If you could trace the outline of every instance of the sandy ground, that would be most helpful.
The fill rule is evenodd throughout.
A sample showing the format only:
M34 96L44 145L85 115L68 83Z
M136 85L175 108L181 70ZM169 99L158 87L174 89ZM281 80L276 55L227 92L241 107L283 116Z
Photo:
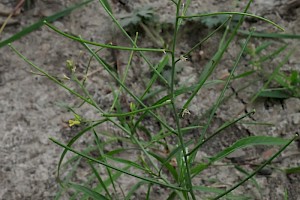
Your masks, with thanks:
M76 130L68 127L67 121L73 115L57 105L62 102L76 102L72 96L52 83L44 77L31 75L29 66L7 47L2 47L0 51L0 193L0 199L55 199L58 188L55 178L56 169L61 149L52 143L48 138L53 137L67 142ZM254 104L246 108L249 112L254 107L257 111L252 120L272 123L275 126L249 126L242 123L228 129L228 135L224 135L215 140L213 144L208 144L202 155L211 155L241 137L249 135L270 135L291 138L299 130L300 118L300 99L292 98L281 101L266 99L260 99ZM88 61L88 55L81 52L82 47L75 43L56 34L47 28L41 28L12 44L33 62L44 69L59 76L68 73L65 64L67 59L75 59L80 67ZM113 29L110 22L96 1L82 9L74 11L71 15L57 21L53 24L64 31L79 34L88 39L105 43L110 42ZM252 5L250 11L274 21L284 27L288 33L300 34L300 10L297 1L290 1L270 0L266 1L256 0ZM257 180L262 186L263 199L283 199L283 195L286 190L290 199L299 199L300 193L299 189L300 178L299 174L286 176L278 170L273 169L271 175L257 175ZM18 22L7 27L0 36L1 40L19 31L24 27L38 20L76 2L75 0L65 1L36 0L35 6L13 18ZM221 124L245 110L245 103L249 97L259 86L253 86L242 92L238 92L218 110L215 122L212 128L216 128ZM215 49L216 41L209 41L203 48L204 53L207 57L199 56L198 50L178 73L180 83L195 80L198 72ZM174 9L169 1L139 0L134 2L114 0L112 4L116 13L126 13L126 9L131 9L148 4L155 8L159 14L162 21L169 19ZM201 12L231 10L238 10L246 4L235 1L205 1L193 1L190 12ZM201 179L216 179L225 184L232 184L239 180L243 175L229 167L209 169L200 179L194 179L204 183ZM108 76L104 72L98 74L93 78L95 98L104 106L112 99ZM195 116L202 115L216 98L220 89L208 88L201 93L199 102L194 102L190 109ZM300 162L298 146L294 143L273 165L280 169L299 166ZM207 33L194 27L186 27L178 51L184 51L191 47L192 43L198 40ZM289 62L281 69L287 72L293 69L300 71L300 54L299 41L293 40L285 41L281 40L275 45L285 42L289 43L289 49L297 47ZM217 72L214 76L219 77L225 74L228 67L233 65L233 58L237 55L238 43L233 44ZM232 158L239 159L253 158L255 163L259 161L262 154L267 149L260 148L237 152ZM253 199L261 198L252 184L247 184L236 191L240 193L246 193L252 195ZM246 27L255 26L258 31L273 31L272 27L262 22L254 22L248 21ZM11 9L15 2L10 0L1 0L0 5ZM138 73L146 74L147 69L142 68L137 72L132 72L130 79L134 80ZM133 182L131 177L121 177L119 184ZM154 196L163 198L165 190L158 188ZM232 91L238 89L241 83L234 83L230 86ZM140 194L136 194L136 199L144 199L142 190ZM240 66L245 68L247 61L247 56ZM269 63L277 63L282 57L280 56ZM258 44L261 40L253 40L253 45ZM92 111L85 114L89 116L95 116ZM120 44L125 43L122 39L117 37ZM138 91L139 85L131 84ZM80 176L85 176L83 169ZM125 191L130 188L123 186ZM88 86L93 89L93 83ZM127 62L121 58L120 62ZM67 194L63 198L68 199Z

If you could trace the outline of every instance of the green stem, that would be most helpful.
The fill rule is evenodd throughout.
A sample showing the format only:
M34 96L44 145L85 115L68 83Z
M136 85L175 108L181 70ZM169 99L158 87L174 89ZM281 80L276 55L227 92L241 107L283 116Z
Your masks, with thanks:
M97 110L101 112L101 109L99 110L98 106L88 99L79 94L68 87L60 81L58 80L54 77L46 72L29 60L22 54L13 46L10 44L9 43L9 47L26 62L30 65L35 69L41 73L52 81L68 91L72 94L78 97L89 104L96 108Z
M79 42L88 44L96 46L104 47L105 48L122 50L135 51L139 51L139 52L143 51L158 52L164 53L169 52L169 50L163 49L144 48L139 48L135 46L134 48L130 47L118 46L106 44L99 43L86 40L82 39L79 37L78 37L65 33L57 28L46 21L44 21L44 24L48 26L51 29L65 37L66 37Z
M132 60L134 51L131 51L130 54L127 65L125 71L124 75L123 73L123 77L121 81L124 85L129 69L129 68L131 65ZM122 88L123 87L119 86L119 89L116 95L116 97L115 97L112 105L110 111L112 111L115 106L116 103L119 97L119 96L122 92ZM138 34L137 32L136 35L134 42L136 43L137 42Z
M124 113L105 113L101 115L104 117L122 117L134 115L138 113L152 110L156 108L157 108L167 105L171 103L171 101L167 101L164 103L148 107L130 112Z
M201 134L199 143L193 149L189 154L192 154L200 148L203 142L204 137L209 126L210 125L215 113L218 108L224 97L224 95L231 80L236 69L243 54L245 49L246 49L248 43L254 30L252 30L245 42L239 55L238 56L229 76L227 79L223 89L216 102L215 105L214 105L208 120Z
M137 175L133 173L128 172L119 168L120 167L115 167L111 165L96 159L92 157L80 152L73 149L68 146L67 146L52 138L49 138L51 141L64 148L67 150L72 152L82 157L94 162L110 168L112 169L123 173L136 178L147 181L148 182L153 183L170 188L177 190L184 191L186 191L186 189L181 187L175 186L170 184L166 184L158 181L154 179L144 177Z
M171 56L172 54L172 71L170 89L170 93L173 111L176 123L177 130L178 134L178 139L183 153L185 165L185 169L186 171L184 174L186 182L186 185L185 185L188 189L190 194L191 194L193 200L196 200L196 198L192 188L191 176L189 167L188 158L184 142L183 137L181 130L179 118L176 108L175 103L175 94L174 90L175 86L176 66L175 54L176 50L177 35L180 25L181 21L179 17L178 18L179 14L181 5L181 0L178 0L176 12L175 28L174 31L172 49ZM183 13L183 14L187 11L187 7L185 7ZM188 197L188 193L186 196Z
M232 191L244 183L248 180L250 179L267 165L270 163L277 157L295 140L300 136L297 133L293 138L276 153L270 158L266 161L259 167L254 171L247 177L237 184L233 186L233 187L221 194L214 198L214 200L215 200L219 199Z
M121 31L130 41L134 46L136 48L138 48L137 44L133 41L133 40L124 29L119 22L101 0L99 0L100 3L106 12L111 18L113 21ZM144 52L140 51L139 52L141 56L146 62L154 72L155 73L156 73L163 82L165 85L169 87L168 81L159 73L158 73L154 67L146 57L143 53ZM171 51L164 49L160 49L165 53Z
M95 53L89 46L84 43L81 44L95 57L95 58L107 71L114 80L121 86L133 99L139 103L142 107L147 108L147 106L143 103L141 99L140 99L135 95L134 95L130 89L126 87L118 77L114 74L113 74L111 70L110 71L100 57L96 54ZM150 110L149 109L149 113L155 118L168 130L175 134L177 134L176 131L163 121L153 112Z
M178 16L179 18L188 19L198 17L217 16L215 15L239 15L253 17L264 21L271 24L276 27L282 31L284 31L284 27L283 29L282 27L278 25L274 22L263 17L258 16L254 14L243 12L217 12L213 13L201 14L196 15L184 16Z
M187 56L197 48L203 44L205 42L211 37L225 25L231 18L232 17L228 17L228 19L223 22L218 28L213 31L202 40L193 47L187 52L184 55L183 53L183 57ZM177 63L180 59L177 59L175 62Z

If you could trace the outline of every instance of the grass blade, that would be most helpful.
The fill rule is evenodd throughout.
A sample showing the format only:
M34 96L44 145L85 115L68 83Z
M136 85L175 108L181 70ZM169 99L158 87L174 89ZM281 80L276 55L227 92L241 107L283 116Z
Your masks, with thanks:
M268 164L270 163L277 157L295 140L300 136L297 133L293 138L288 141L281 149L270 158L266 161L259 167L247 177L243 180L235 185L231 188L225 192L221 194L214 198L214 200L220 199L222 197L226 195L244 183L251 178L258 172L262 169Z
M63 144L52 138L49 138L51 141L64 148L66 149L64 150L70 151L82 157L94 162L110 168L128 175L142 180L146 181L150 183L156 184L170 188L182 191L186 191L186 189L181 187L176 186L171 184L166 184L158 181L154 179L149 178L140 176L123 170L98 160L92 157L79 152Z
M229 77L228 77L222 90L221 93L215 103L210 114L205 126L201 133L200 138L200 142L191 150L190 154L191 154L199 149L201 146L207 130L210 125L216 111L220 105L224 98L225 93L231 80L233 77L233 75L244 52L251 37L251 33L247 38L239 54L231 71ZM238 24L237 28L239 26ZM207 78L208 77L204 78L207 79ZM239 25L241 22L240 20L240 22Z
M139 189L143 184L147 184L146 183L145 181L139 181L139 182L132 186L130 190L128 192L125 198L123 199L126 200L130 200L135 198L132 198L133 195L135 191Z
M271 82L276 76L279 72L280 68L285 64L287 63L290 57L294 51L294 49L293 49L284 57L283 61L280 62L276 67L273 72L269 77L267 81L259 91L252 97L250 102L253 103L263 90L264 90L268 87Z
M77 41L81 43L88 44L105 48L112 49L124 50L131 51L137 51L141 52L143 51L158 52L165 53L169 51L164 49L145 48L137 48L133 47L119 46L107 44L105 44L89 41L73 35L69 34L66 33L58 29L54 26L50 24L47 20L44 20L43 23L49 27L51 29L61 35L72 40Z
M113 182L117 180L123 173L118 171L112 174L111 175L110 177L106 179L103 183L104 184L107 189L111 184L114 185L114 183ZM96 186L94 190L98 192L99 193L101 193L103 190L103 186L100 184L97 185L99 186ZM127 170L131 167L130 166L126 166L121 169L123 170Z
M101 58L96 54L95 53L87 44L83 43L82 44L96 59L106 70L117 83L122 86L122 87L133 99L139 103L142 107L147 108L147 107L142 101L142 100L132 93L132 90L131 90L124 85L121 80L117 77L108 69L107 68L105 64L103 63ZM150 110L151 111L147 111L155 118L167 129L171 132L175 133L176 135L176 131L168 125L163 121L161 120L159 116L157 116L154 112Z
M73 163L71 170L70 170L66 176L66 178L62 181L66 182L69 182L70 180L74 175L77 168L81 161L80 157L75 163L75 164ZM54 200L59 200L63 192L65 192L66 188L64 187L60 187L59 191L57 192Z
M103 123L107 120L103 120L103 121L98 122L94 124L93 124L90 126L81 131L71 139L67 145L69 147L71 147L77 140L78 139L85 133L95 127L101 124L102 123ZM65 148L62 154L61 153L60 159L58 165L57 178L60 182L59 175L60 177L60 167L61 169L62 162L68 150L66 149Z
M225 191L224 190L216 188L204 186L195 186L194 185L193 190L196 190L204 192L219 194L221 194ZM233 195L228 195L224 198L230 200L246 200L251 199L253 198L245 196L239 195L241 196Z
M300 35L290 34L286 34L270 33L264 33L254 32L252 36L255 37L269 38L284 39L300 39ZM250 32L248 31L239 30L238 32L241 34L246 35L250 34Z
M291 168L289 168L284 170L286 174L291 174L300 173L300 166L297 167Z
M100 0L107 10L111 13L112 13L112 10L110 5L107 0Z
M73 183L69 183L68 185L73 188L77 191L79 191L88 196L94 199L95 200L110 200L108 199L104 196L96 192L88 187L80 185Z
M18 55L26 62L33 67L33 68L41 73L49 79L61 87L65 89L72 94L77 97L81 99L87 103L91 105L97 109L98 106L93 103L88 99L84 97L78 93L71 89L67 86L61 82L59 80L42 69L29 60L22 54L13 46L9 44L9 45L14 52Z
M104 183L101 177L97 171L97 170L93 165L91 162L88 162L92 170L96 177L99 182L99 183L105 191L107 195L111 200L112 198L108 190L108 189ZM111 179L111 176L110 177Z
M81 3L77 4L74 5L50 16L43 19L27 27L26 27L22 30L9 38L5 40L0 42L0 48L10 43L15 41L28 34L36 30L42 26L44 25L44 20L49 21L47 22L52 22L71 13L72 11L81 7L93 1L94 0L88 0Z
M161 60L156 69L158 73L160 73L168 63L169 59L169 56L167 55L166 54L162 60ZM151 79L148 83L148 84L143 94L144 95L141 95L140 99L143 99L144 97L148 92L152 86L155 81L157 80L158 76L157 74L154 74Z
M210 159L212 163L223 158L227 156L232 153L238 149L243 148L250 146L257 145L282 145L286 144L289 140L281 138L276 137L264 136L249 136L251 137L244 138L236 142L231 146L225 149L219 153L215 156Z
M271 24L276 27L282 31L284 31L284 28L283 28L270 20L267 19L256 15L254 14L243 12L216 12L214 13L210 13L194 15L186 16L179 16L179 18L188 19L198 17L216 16L219 15L240 15L244 17L246 16L256 18Z
M293 95L289 94L289 93L286 88L280 88L278 89L267 89L263 90L259 93L258 97L267 97L271 98L286 99L291 97Z

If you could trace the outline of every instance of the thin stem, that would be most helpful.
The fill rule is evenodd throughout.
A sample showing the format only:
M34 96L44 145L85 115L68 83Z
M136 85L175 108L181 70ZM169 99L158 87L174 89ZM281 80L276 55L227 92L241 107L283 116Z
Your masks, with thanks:
M169 50L163 49L144 48L138 48L135 44L133 49L132 47L118 46L106 44L99 43L86 40L82 39L79 37L78 37L65 33L57 28L46 21L44 21L45 26L46 25L53 30L58 33L65 37L79 42L102 47L112 49L125 50L132 51L136 51L143 52L141 51L159 52L164 53L169 52Z
M90 100L92 104L95 105L96 108L102 113L104 112L95 101L91 95L89 93L86 88L77 78L77 76L76 78L74 74L71 76L73 76L72 79L73 80L78 84L88 98L89 102Z
M199 83L197 87L193 92L192 95L191 95L183 106L183 110L187 109L189 105L194 98L200 90L201 89L203 85L211 74L218 64L229 45L236 35L238 30L242 23L244 19L244 16L241 17L243 18L241 18L233 31L233 32L223 47L220 48L211 60L204 69L199 79ZM244 11L245 12L247 12L248 9L253 0L250 0L247 5Z
M284 57L283 61L280 62L276 67L270 76L267 81L259 91L251 98L250 103L253 103L261 93L263 90L267 88L270 83L278 73L281 67L286 63L287 63L290 57L295 50L296 49L292 49L292 51L291 49L285 57Z
M22 54L13 46L10 43L9 45L14 52L18 54L21 58L35 69L44 75L52 81L68 91L72 94L78 97L89 104L96 108L97 110L101 112L101 110L99 110L98 106L88 99L79 94L68 87L60 81L58 80L54 77L46 72L29 60Z
M254 171L247 177L240 182L238 183L228 190L214 198L214 200L215 200L219 199L232 191L244 183L248 180L250 179L267 165L273 161L271 160L273 160L277 157L295 140L300 136L297 133L293 138L276 153L270 158L266 161L259 167Z
M175 118L178 135L178 139L183 153L186 173L185 171L184 175L186 180L187 187L191 195L193 200L197 199L196 198L193 192L192 186L191 177L188 160L188 158L184 142L183 137L181 130L179 118L175 104L175 94L174 90L175 86L176 66L175 54L176 50L177 35L180 25L180 21L178 17L179 15L181 4L181 0L178 0L178 2L176 12L175 28L174 31L172 49L171 56L172 54L172 71L170 89L170 93L172 105L173 113ZM185 7L183 12L187 12L187 7ZM187 196L188 198L188 193Z
M75 150L67 146L52 138L49 138L51 141L64 148L67 150L72 152L76 154L89 160L102 165L108 167L112 169L123 173L136 178L152 183L153 183L170 188L182 191L186 191L186 189L184 188L175 186L170 184L166 184L158 181L154 179L144 177L131 173L119 168L120 167L115 167L111 165L96 159L90 156Z
M207 142L218 134L223 130L232 125L235 124L241 120L249 116L254 114L255 112L255 110L254 110L250 112L245 114L242 116L226 124L225 124L218 129L212 134L207 138L200 143L200 147L201 146Z
M101 115L104 117L122 117L134 115L142 112L149 111L153 110L153 109L161 107L167 105L171 103L171 101L169 100L164 103L148 107L143 108L138 110L135 110L131 112L123 113L111 113L107 114L107 113Z
M177 2L174 1L176 0L170 0L176 5L177 7Z
M198 17L217 16L215 15L239 15L253 17L264 21L271 24L276 27L282 31L284 31L284 28L283 28L274 22L263 17L258 16L254 14L243 12L217 12L213 13L210 13L194 15L186 16L178 16L178 18L188 19Z
M205 42L211 37L225 25L231 18L231 17L232 16L228 17L228 19L223 22L218 28L213 31L202 40L189 50L189 51L182 55L183 56L185 56L183 57L187 56L197 48L203 44ZM177 63L180 59L177 59L176 62Z
M224 95L231 80L236 69L243 54L251 37L254 30L255 29L253 29L246 40L234 65L228 78L227 79L223 89L216 102L210 114L208 121L207 121L205 126L201 133L200 137L200 141L193 149L190 153L191 154L192 154L200 148L205 135L208 128L211 123L212 120L217 109L222 101L224 97Z
M121 31L130 41L134 46L136 48L138 48L137 44L132 39L121 25L119 22L109 10L102 1L103 0L99 0L100 3L106 12L111 18L113 21ZM154 72L155 73L156 73L163 82L165 85L169 87L168 81L159 73L158 73L154 67L143 53L144 52L140 51L139 52L141 56L146 62ZM164 53L169 52L171 51L164 49L163 50Z
M95 53L87 44L83 43L82 44L96 59L107 71L110 75L127 93L143 107L146 108L148 107L143 103L141 99L140 99L135 95L133 94L131 90L124 85L118 77L110 71L100 57L96 54ZM160 119L155 113L150 110L149 113L155 118L168 130L175 134L177 134L176 131L167 124Z
M110 123L111 122L125 132L129 135L140 148L147 157L158 174L159 171L158 167L157 167L149 154L140 142L132 133L133 132L128 131L127 129L120 125L116 122L113 120L109 119ZM159 178L161 178L165 183L170 184L167 178L163 177L164 176L159 176Z
M128 72L129 68L131 65L131 63L133 56L134 51L131 51L128 61L125 71L124 75L123 73L123 77L121 81L124 85ZM113 109L114 108L119 96L122 92L122 87L120 86L115 98L114 99L113 103L110 110L111 112ZM136 35L134 42L136 43L137 42L138 34L137 32Z

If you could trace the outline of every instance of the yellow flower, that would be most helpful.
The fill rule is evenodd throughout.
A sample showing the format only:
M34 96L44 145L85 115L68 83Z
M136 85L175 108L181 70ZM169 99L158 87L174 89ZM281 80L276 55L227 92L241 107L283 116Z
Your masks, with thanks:
M78 120L73 120L71 119L67 122L69 122L69 126L71 127L75 125L79 125L80 123L80 121Z

